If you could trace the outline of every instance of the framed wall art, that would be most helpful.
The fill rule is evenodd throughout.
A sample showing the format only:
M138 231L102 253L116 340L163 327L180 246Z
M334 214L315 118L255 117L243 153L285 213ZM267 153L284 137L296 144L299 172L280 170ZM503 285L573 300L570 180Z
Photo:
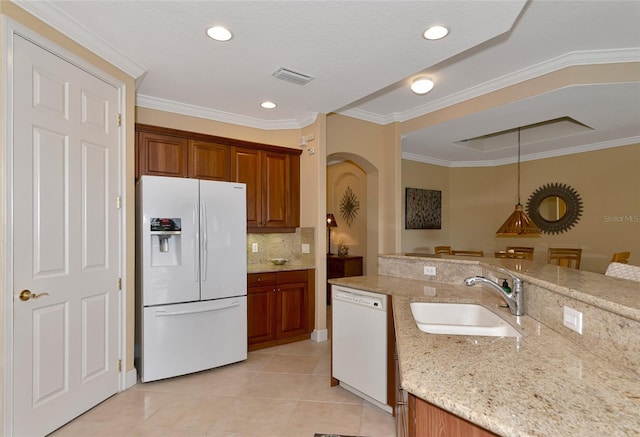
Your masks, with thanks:
M406 188L405 199L405 229L441 229L441 191L412 188Z

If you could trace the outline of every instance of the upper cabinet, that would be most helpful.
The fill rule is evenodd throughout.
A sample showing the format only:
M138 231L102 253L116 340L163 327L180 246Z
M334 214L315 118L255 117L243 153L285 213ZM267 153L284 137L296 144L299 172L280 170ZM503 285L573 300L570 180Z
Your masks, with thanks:
M208 142L195 140L189 140L188 165L188 177L192 178L225 181L230 181L230 150L229 146L212 142Z
M286 148L160 127L136 124L136 177L143 175L154 175L241 182L247 185L247 230L254 233L277 232L293 232L300 224L300 150Z
M188 153L188 140L184 138L151 132L138 131L137 134L137 176L145 174L150 175L163 176L186 177L187 173Z
M299 154L293 154L270 150L260 150L243 147L231 147L231 177L233 181L246 183L247 189L247 220L249 232L282 231L298 227L300 214L299 207L300 193L299 189L300 169Z

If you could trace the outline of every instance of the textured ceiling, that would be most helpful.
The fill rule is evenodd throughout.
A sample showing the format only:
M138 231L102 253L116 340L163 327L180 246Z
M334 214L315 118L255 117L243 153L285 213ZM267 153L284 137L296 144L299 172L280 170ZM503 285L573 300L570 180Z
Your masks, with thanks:
M536 79L571 66L625 63L631 70L623 79L596 78L507 99L500 105L482 105L441 122L407 123L403 133L403 155L407 158L449 166L502 164L515 160L517 144L506 144L502 147L470 148L459 141L568 116L592 129L564 135L547 132L548 139L522 143L523 160L640 142L640 2L632 1L248 1L13 1L137 78L137 104L264 129L299 128L309 124L318 113L336 112L381 124L409 121L514 85ZM432 92L419 97L408 90L409 81L424 72L434 78L436 85ZM281 66L315 78L304 86L278 80L271 75ZM205 30L213 24L228 26L235 36L230 42L218 44L206 37ZM426 41L420 34L433 22L448 25L451 35L440 41ZM276 110L265 111L258 105L265 99L278 103Z

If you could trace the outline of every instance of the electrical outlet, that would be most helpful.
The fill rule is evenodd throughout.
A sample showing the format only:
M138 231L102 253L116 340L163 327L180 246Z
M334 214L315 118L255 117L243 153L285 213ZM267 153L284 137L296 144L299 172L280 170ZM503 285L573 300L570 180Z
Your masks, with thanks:
M308 244L302 244L302 247L301 251L306 254L310 253L310 245Z
M253 253L257 253L258 251L258 243L252 243L252 251Z
M436 274L436 268L432 266L424 266L424 274L426 275L430 275L435 276Z
M423 288L425 297L426 296L435 296L437 295L437 291L436 288L429 286L424 286Z
M564 306L563 319L563 324L570 329L582 335L583 322L582 313L569 307Z

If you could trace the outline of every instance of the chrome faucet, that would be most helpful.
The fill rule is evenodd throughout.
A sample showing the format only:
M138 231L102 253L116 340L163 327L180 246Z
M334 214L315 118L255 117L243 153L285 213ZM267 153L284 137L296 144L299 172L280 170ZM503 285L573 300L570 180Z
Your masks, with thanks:
M510 310L511 314L518 316L524 315L524 301L522 280L514 275L510 272L502 267L496 266L495 268L511 277L512 281L512 292L510 296L500 284L482 276L477 276L466 278L463 283L468 286L472 286L478 283L484 283L489 285L499 292L506 302Z

